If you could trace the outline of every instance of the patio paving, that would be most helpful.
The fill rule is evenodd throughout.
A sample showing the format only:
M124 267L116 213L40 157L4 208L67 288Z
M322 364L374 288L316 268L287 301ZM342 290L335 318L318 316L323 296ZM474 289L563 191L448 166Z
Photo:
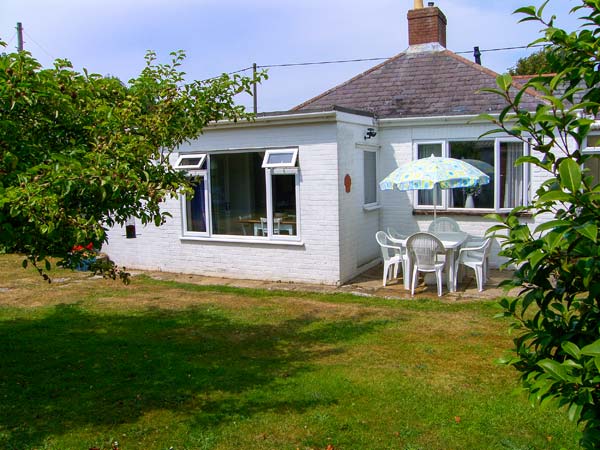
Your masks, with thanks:
M479 292L473 272L467 272L462 281L459 280L457 292L449 292L444 284L442 297L438 297L435 284L425 285L421 280L415 291L414 298L438 298L451 301L464 300L489 299L499 298L505 294L504 290L498 287L500 282L511 277L512 273L506 270L489 269L489 280L484 286L483 292ZM383 273L381 264L365 272L353 280L336 289L340 290L372 295L389 298L411 299L410 291L404 288L402 276L397 279L388 282L385 288L382 284Z
M410 291L404 289L402 277L388 282L386 287L382 287L382 265L378 265L341 286L335 286L319 284L296 283L211 277L207 276L153 271L143 272L152 278L204 285L222 285L235 287L327 293L343 292L366 296L374 296L393 299L411 299ZM510 277L512 272L491 269L483 292L478 292L474 276L468 272L463 281L459 281L457 292L450 293L444 285L443 296L438 298L435 285L426 285L421 282L415 291L414 299L434 298L443 301L469 301L498 298L504 295L504 290L497 287L501 281Z

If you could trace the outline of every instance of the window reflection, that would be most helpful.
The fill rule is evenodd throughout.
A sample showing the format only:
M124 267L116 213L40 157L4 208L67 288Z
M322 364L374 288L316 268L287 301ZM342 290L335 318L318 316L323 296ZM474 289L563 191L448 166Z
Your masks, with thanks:
M187 231L194 232L207 232L206 224L205 177L203 176L194 178L193 183L193 197L187 196L186 199L186 225Z

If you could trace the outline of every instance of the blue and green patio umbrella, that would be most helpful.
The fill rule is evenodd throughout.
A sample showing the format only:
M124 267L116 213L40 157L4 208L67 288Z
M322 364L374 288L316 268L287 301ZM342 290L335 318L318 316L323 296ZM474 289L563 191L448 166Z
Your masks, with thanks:
M463 160L441 157L431 156L406 163L396 169L379 183L380 190L389 190L396 189L401 191L414 190L429 190L434 189L434 220L436 216L437 196L437 186L442 189L471 187L489 183L490 177L477 168Z

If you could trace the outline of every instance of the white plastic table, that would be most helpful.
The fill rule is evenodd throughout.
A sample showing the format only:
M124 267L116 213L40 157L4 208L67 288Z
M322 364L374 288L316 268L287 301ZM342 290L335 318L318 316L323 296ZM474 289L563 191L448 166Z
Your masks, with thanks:
M439 239L443 245L446 251L447 283L448 292L455 292L457 289L457 278L455 274L457 270L456 263L456 255L461 246L468 239L468 234L463 232L434 232L436 233L431 233ZM408 255L408 262L407 266L409 274L403 274L405 288L410 290L410 274L412 271L412 264L410 260L410 255ZM391 239L392 242L399 244L405 248L408 238L404 239Z
M468 234L463 232L438 232L433 233L442 243L446 250L446 262L448 274L448 278L447 285L449 292L455 292L457 289L457 278L456 273L457 269L456 260L456 256L458 251L462 245L468 238Z

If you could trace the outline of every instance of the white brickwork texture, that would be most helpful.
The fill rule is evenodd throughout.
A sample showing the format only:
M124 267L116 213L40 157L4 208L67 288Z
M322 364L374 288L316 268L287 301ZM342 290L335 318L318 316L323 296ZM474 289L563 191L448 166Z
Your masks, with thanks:
M185 151L231 150L285 146L297 146L299 150L300 184L300 211L301 231L303 246L236 242L200 241L181 239L181 205L179 200L168 200L163 209L171 213L172 218L159 228L152 225L143 228L137 223L138 238L126 240L124 230L118 226L109 232L109 243L103 249L117 264L133 268L240 278L338 284L340 279L340 268L338 204L338 168L336 134L336 127L333 122L328 124L247 128L223 130L209 130L197 140L184 147Z

